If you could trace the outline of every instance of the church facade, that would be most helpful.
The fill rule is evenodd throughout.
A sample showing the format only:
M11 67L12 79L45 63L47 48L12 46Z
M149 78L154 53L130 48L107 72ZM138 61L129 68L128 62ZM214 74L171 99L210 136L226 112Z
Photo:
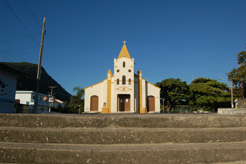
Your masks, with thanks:
M107 78L102 81L98 83L85 88L85 96L84 111L88 113L91 112L114 113L122 112L127 113L160 113L160 88L148 82L143 78L141 69L135 75L134 70L134 58L131 58L126 46L124 42L124 44L117 59L114 59L114 70L113 75L110 69L107 73Z

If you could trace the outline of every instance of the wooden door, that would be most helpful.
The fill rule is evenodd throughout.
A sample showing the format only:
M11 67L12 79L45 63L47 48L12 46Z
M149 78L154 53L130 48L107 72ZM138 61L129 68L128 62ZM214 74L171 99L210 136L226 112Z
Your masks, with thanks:
M118 95L118 111L130 111L130 95Z
M124 111L130 111L130 95L126 95L124 101Z
M91 107L90 111L98 111L98 96L92 96L91 99Z
M148 96L147 101L147 110L150 111L155 111L155 97L153 96Z

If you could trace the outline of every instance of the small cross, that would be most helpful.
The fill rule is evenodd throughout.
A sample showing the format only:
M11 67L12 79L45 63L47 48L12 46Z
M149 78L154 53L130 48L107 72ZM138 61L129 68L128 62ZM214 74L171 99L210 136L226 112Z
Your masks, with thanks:
M126 41L124 40L123 42L125 46Z

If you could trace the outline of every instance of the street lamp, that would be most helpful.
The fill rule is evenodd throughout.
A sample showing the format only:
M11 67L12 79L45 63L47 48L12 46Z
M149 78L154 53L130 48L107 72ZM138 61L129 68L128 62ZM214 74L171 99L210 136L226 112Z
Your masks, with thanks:
M165 110L164 104L165 98L162 98L163 104L163 115L164 113L164 108Z
M231 94L231 108L234 108L233 97L233 91L232 80L230 80L230 84ZM225 81L225 82L229 84L229 82L224 79L220 77L218 78L221 79Z

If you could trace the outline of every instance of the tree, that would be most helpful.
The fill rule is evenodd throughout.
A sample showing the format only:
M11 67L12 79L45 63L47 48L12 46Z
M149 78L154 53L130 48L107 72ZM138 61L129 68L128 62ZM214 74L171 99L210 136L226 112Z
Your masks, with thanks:
M242 51L237 54L237 58L239 67L236 69L234 68L231 72L230 71L227 75L229 79L233 81L233 83L236 87L236 88L240 90L241 88L242 92L240 93L242 93L241 97L246 97L245 83L246 75L246 51Z
M82 98L84 94L84 89L77 86L78 87L74 87L73 90L74 91L76 91L76 95L71 96L69 105L70 107L70 111L73 113L78 111L79 113L83 111L84 109L84 99L82 99Z
M200 77L200 78L193 80L189 86L190 91L189 104L193 106L199 106L203 108L203 110L211 110L211 108L215 108L216 109L219 107L230 107L231 97L230 98L231 95L228 87L226 84L218 82L219 81L207 78L204 78Z
M161 98L165 98L165 100L169 100L172 105L172 106L177 105L185 104L189 103L187 101L189 94L189 88L186 82L182 82L181 79L177 78L178 79L170 78L168 79L166 79L161 82L156 83L155 85L161 88L160 96Z

